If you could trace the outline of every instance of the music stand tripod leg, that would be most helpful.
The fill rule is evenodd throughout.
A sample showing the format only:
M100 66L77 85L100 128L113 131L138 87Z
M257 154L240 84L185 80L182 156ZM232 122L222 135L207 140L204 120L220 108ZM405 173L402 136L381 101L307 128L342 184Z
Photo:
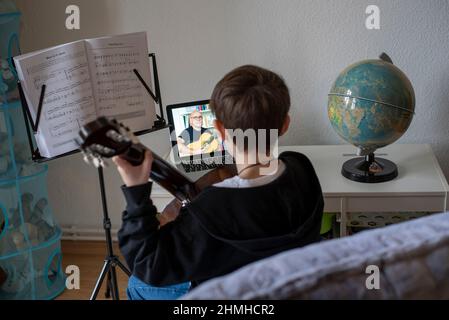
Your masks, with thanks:
M99 290L107 273L108 276L107 283L106 298L111 294L113 300L119 300L119 293L117 281L116 266L123 270L126 275L130 276L131 272L122 264L114 253L111 232L111 220L110 222L107 206L103 170L100 166L98 170L99 181L103 212L103 226L105 233L107 249L107 254L103 268L98 279L90 300L96 299Z
M101 287L103 281L106 275L109 273L111 265L111 260L106 259L103 265L103 267L98 278L90 299L91 300L95 300Z
M115 266L113 261L110 269L109 272L111 276L111 287L112 299L115 300L120 300L119 295L118 288L116 271Z
M118 286L113 285L117 283L118 283L116 273L116 268L119 267L129 278L131 275L131 273L126 266L124 266L116 256L111 257L112 261L113 261L109 270L108 275L107 284L107 288L105 294L105 298L110 298L112 292L112 299L115 300L120 300L119 294L119 290Z
M108 272L107 283L107 287L105 293L105 298L110 298L111 296L111 274L112 273Z
M118 260L115 261L117 266L129 277L132 275L131 273L126 266L121 263L120 260L116 259Z
M117 282L117 276L115 268L117 264L124 272L126 275L130 276L131 274L127 268L120 262L116 256L111 257L106 258L102 269L98 278L90 299L91 300L96 300L98 294L106 275L108 276L107 283L107 290L105 294L106 298L112 297L113 300L120 300L119 293Z

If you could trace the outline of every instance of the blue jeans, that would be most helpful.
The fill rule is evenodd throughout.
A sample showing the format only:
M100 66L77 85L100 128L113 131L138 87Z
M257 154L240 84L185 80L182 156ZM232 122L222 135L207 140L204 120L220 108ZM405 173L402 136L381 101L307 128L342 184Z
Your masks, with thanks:
M149 285L143 282L136 277L135 276L131 276L128 283L127 291L127 295L129 300L174 300L179 298L188 292L190 288L190 282L188 282L167 286L161 287L157 287Z

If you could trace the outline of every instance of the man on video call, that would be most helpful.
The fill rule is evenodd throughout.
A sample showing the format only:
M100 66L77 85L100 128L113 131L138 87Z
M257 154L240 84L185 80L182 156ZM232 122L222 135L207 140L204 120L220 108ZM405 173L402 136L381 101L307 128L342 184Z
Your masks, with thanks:
M178 147L181 154L195 155L205 153L212 150L206 150L210 148L210 142L206 143L205 138L202 134L207 133L210 138L213 139L213 133L208 129L202 127L203 119L202 113L196 110L189 114L189 127L183 130L177 138Z

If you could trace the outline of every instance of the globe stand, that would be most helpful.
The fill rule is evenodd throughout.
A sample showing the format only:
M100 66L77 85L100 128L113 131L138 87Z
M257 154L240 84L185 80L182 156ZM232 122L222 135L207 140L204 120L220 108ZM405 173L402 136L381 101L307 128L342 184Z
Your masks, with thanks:
M374 153L370 153L364 157L354 158L349 160L344 163L341 172L343 176L351 180L364 183L377 183L384 182L392 180L398 176L398 172L397 167L393 162L383 158L375 158Z

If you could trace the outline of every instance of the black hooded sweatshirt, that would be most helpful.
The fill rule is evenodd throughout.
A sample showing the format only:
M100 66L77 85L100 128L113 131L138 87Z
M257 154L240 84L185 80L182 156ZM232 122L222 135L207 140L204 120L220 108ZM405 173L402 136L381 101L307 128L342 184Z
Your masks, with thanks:
M285 171L273 181L265 185L246 188L228 188L211 186L203 190L198 197L180 211L179 216L173 221L160 228L156 216L157 210L150 199L151 183L133 187L122 187L127 203L127 207L123 214L123 224L118 234L120 249L134 275L144 282L157 287L191 281L194 286L209 279L229 273L247 264L287 250L303 246L318 241L324 203L321 188L313 166L305 155L294 152L284 152L279 157L285 164Z

